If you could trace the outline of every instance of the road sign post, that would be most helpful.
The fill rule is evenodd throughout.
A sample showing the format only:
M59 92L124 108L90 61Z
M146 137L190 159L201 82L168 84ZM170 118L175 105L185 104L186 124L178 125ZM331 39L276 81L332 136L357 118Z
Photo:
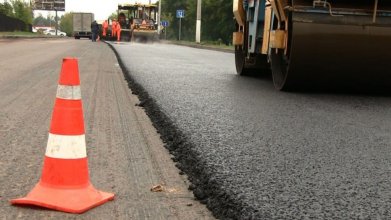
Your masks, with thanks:
M168 27L168 21L165 21L165 27L167 27ZM166 28L165 35L165 39L166 41L167 28Z
M166 41L167 28L165 27L168 27L169 23L168 21L161 21L160 25L161 24L162 27L163 25L165 32L164 30L165 35L165 39Z
M185 14L185 11L183 10L177 10L176 13L177 18L178 18L180 19L179 24L179 42L181 39L181 18L184 18Z

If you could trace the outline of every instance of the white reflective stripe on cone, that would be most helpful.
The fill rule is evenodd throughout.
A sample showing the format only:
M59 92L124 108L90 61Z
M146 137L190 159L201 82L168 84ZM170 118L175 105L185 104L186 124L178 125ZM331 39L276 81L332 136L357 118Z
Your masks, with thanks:
M74 86L62 85L58 85L57 94L57 98L69 100L80 100L81 98L81 91L80 86Z
M85 135L57 135L49 133L49 136L45 155L49 157L63 159L79 159L87 157L86 150L86 146Z

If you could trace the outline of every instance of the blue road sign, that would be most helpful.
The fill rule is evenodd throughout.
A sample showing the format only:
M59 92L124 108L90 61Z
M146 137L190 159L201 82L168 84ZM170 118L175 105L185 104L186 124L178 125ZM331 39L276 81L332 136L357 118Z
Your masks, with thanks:
M183 10L177 10L176 13L176 17L179 18L184 18L185 15L185 11Z
M167 21L161 21L161 25L165 27L169 26L169 22Z

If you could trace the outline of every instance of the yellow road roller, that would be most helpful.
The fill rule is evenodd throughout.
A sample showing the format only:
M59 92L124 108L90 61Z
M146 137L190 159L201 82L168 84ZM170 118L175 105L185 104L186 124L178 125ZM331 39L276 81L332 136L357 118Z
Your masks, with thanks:
M134 4L118 4L118 12L117 10L118 18L115 20L121 25L120 40L123 41L150 42L158 42L160 39L160 33L158 33L157 22L156 23L157 17L158 9L157 5L136 3ZM116 40L117 38L111 35L111 26L113 22L110 18L108 21L109 22L108 35L105 39L108 40Z
M233 0L233 11L236 22L236 30L233 34L233 43L235 47L235 61L237 73L241 75L253 72L271 71L274 85L277 90L285 90L309 87L326 87L337 86L348 87L356 85L373 86L380 88L391 88L391 71L389 63L391 56L391 1L383 0Z

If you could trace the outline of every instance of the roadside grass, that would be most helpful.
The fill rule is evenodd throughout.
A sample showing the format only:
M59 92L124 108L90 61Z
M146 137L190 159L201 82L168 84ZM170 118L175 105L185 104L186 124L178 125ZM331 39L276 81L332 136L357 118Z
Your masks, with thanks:
M60 37L62 36L48 35L38 33L28 32L19 31L15 31L13 32L0 32L0 36L23 36L40 37Z

